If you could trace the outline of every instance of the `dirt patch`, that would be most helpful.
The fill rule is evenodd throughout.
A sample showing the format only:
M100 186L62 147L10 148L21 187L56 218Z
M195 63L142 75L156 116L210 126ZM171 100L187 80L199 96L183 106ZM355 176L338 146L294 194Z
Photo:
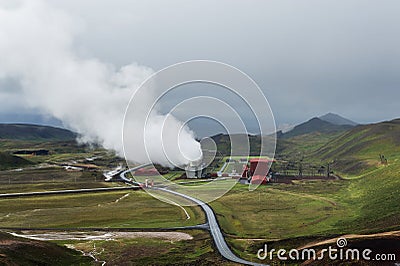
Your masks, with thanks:
M180 232L118 232L117 234L117 238L152 238L169 240L176 241L188 240L192 240L193 238L192 236L186 233Z
M325 256L322 260L308 260L302 263L302 266L315 265L319 266L332 265L372 265L370 266L378 265L387 266L399 265L400 261L400 241L398 234L390 235L385 234L380 237L356 238L354 239L346 245L346 249L356 249L360 251L367 249L371 250L371 252L368 256L372 259L368 260L364 260L361 256L359 260L350 258L347 258L335 260L331 260ZM374 261L377 255L381 258L381 255L384 255L386 259L378 261ZM321 253L320 249L316 257L320 257ZM328 246L324 245L319 248L326 247Z
M106 240L123 239L146 238L160 239L172 241L177 241L190 240L194 238L189 234L181 232L101 232L97 231L93 232L70 232L66 231L58 232L45 232L35 231L37 232L29 231L23 231L20 233L10 233L15 236L29 239L45 241L54 240Z
M393 236L396 237L400 237L400 231L393 231L389 232L380 233L365 235L351 234L340 236L348 239L361 239L374 238L389 237ZM314 242L308 244L298 248L300 250L302 249L314 247L324 245L335 243L339 237L335 238L333 238L322 241Z
M19 242L20 241L10 240L0 240L0 246L9 246L14 244L18 244Z

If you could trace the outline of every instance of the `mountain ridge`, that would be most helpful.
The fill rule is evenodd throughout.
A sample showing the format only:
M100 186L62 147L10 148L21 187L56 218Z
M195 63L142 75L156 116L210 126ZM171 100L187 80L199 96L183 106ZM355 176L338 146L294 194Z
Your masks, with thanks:
M74 140L77 136L77 134L69 130L61 128L51 126L37 125L33 124L11 123L0 123L0 139L23 140L63 140L61 141L70 140Z
M314 117L307 121L298 125L297 125L291 130L285 133L279 133L280 137L283 138L289 138L317 132L320 133L333 133L344 132L348 130L354 126L350 125L337 125L323 120L317 117Z
M320 119L327 122L337 125L348 125L355 126L359 124L355 122L337 114L331 112L324 115L317 117Z

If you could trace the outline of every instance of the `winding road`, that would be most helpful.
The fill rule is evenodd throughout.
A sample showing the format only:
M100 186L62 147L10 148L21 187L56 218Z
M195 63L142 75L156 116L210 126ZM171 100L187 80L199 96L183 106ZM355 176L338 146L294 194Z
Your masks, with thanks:
M259 266L262 265L269 266L265 264L261 264L245 260L238 257L233 253L227 244L218 223L214 212L210 206L204 202L196 198L166 188L156 187L151 188L154 189L173 194L194 202L202 208L206 215L208 227L215 244L220 254L225 258L230 261L242 264ZM133 181L125 176L127 173L132 172L144 167L148 166L150 164L145 164L147 165L142 165L129 169L125 171L120 174L120 178L125 182L137 185L144 185L137 182Z

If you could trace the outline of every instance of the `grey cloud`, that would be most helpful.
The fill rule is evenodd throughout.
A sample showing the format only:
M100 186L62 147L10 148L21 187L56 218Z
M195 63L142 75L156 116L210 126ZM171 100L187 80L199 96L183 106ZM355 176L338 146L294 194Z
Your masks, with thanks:
M72 43L82 57L92 57L121 66L135 61L157 70L173 63L193 59L209 59L222 61L233 65L243 70L256 80L268 98L278 123L296 123L327 112L336 112L358 122L370 122L398 117L397 103L400 96L400 34L399 1L393 0L303 1L289 0L263 1L165 1L161 0L133 1L63 0L49 3L79 18L78 25L81 31Z

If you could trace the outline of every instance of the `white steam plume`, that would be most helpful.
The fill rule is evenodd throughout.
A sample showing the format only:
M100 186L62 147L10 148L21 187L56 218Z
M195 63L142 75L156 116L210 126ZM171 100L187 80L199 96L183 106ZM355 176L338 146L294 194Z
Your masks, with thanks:
M117 69L113 65L104 63L96 59L81 58L73 49L74 38L80 27L72 17L61 10L51 7L44 1L20 1L16 3L6 5L0 0L0 79L7 78L18 80L21 86L20 96L30 108L37 108L63 121L64 125L81 134L84 142L98 142L108 149L114 150L122 156L122 126L125 109L132 94L145 79L154 72L150 69L134 63ZM199 144L195 140L191 131L185 127L181 133L179 143L187 151L192 151L191 154L176 154L172 161L185 165L188 161L187 157L198 158L201 153ZM163 154L162 147L158 141L149 141L147 148L152 156L151 160L168 166L169 162ZM162 129L162 120L156 111L154 119L150 119L151 134L160 136ZM142 146L137 148L138 153L130 153L128 159L135 162L149 162ZM149 90L138 109L144 109L152 103L157 95L154 91ZM183 123L175 120L167 124L174 132L178 132ZM140 135L143 129L136 129L129 134L138 134L138 138L144 138ZM178 136L169 136L175 141ZM135 145L143 145L139 140Z

